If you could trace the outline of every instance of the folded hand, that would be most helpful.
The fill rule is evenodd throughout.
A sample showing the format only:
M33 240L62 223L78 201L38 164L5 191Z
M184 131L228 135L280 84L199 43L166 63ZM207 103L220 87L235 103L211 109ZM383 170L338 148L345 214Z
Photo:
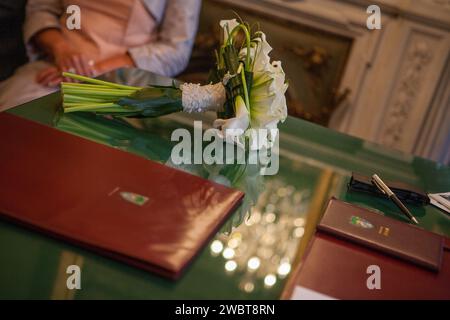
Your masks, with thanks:
M54 62L61 71L75 73L80 75L89 76L94 76L94 61L85 54L80 52L67 43L63 43L63 44L54 49L53 54Z

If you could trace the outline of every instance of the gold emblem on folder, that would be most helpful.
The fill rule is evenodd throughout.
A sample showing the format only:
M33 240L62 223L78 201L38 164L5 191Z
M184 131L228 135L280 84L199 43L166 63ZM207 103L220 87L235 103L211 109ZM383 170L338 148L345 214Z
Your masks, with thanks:
M135 193L129 192L120 192L121 197L125 200L134 204L140 206L144 205L149 199L149 198Z
M380 226L378 232L381 235L388 237L389 235L390 229L388 227Z
M350 221L349 221L352 225L366 229L372 229L374 226L368 221L360 217L356 216L351 216Z

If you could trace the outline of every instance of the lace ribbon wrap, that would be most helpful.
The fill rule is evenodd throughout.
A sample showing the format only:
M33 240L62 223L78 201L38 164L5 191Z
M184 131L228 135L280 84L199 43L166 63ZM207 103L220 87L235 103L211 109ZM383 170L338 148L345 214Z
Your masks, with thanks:
M198 84L186 83L179 86L182 91L182 99L183 111L190 113L194 112L217 111L221 109L226 101L226 93L225 88L222 83L212 84L202 86Z

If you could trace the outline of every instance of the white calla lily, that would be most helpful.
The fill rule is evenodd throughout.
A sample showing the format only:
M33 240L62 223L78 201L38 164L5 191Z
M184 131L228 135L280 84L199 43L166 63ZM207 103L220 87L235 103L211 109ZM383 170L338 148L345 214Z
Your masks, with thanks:
M241 133L243 133L249 129L265 129L267 136L263 140L259 134L256 142L250 134L250 148L254 150L258 150L264 147L269 148L275 139L274 132L279 122L284 122L287 116L287 108L285 95L288 85L285 80L285 74L280 61L270 61L270 54L272 48L266 39L266 35L262 32L257 32L251 42L250 50L245 46L239 53L240 59L250 61L250 63L246 63L246 69L253 73L253 80L251 84L250 93L247 107L241 95L236 100L235 113L237 117L229 119L216 119L215 126L222 129L223 136L237 138L237 132L225 134L225 128L245 130ZM230 20L223 20L219 23L224 30L224 41L226 42L230 33L240 24L235 19ZM246 59L248 54L250 59Z
M227 43L229 36L229 35L233 30L236 27L240 25L240 23L235 19L232 19L228 20L222 20L220 21L220 25L223 29L224 43Z
M272 49L266 40L265 34L258 31L258 38L254 40L254 46L252 50L253 76L253 82L250 94L250 111L252 120L251 124L252 128L264 128L266 124L273 122L275 120L284 121L287 116L287 109L285 95L288 86L285 80L285 74L280 61L273 61L271 64L269 54Z
M228 119L216 119L213 124L213 127L220 130L219 136L228 142L236 143L243 148L242 139L241 139L248 128L250 123L250 115L248 110L242 97L237 95L235 102L235 111L236 117Z
M266 65L270 63L270 59L269 54L272 50L272 48L266 40L266 35L262 32L257 32L258 37L252 41L250 53L252 65L252 71L257 74L266 71ZM244 47L240 52L240 57L242 58L246 56L248 51Z
M285 95L288 85L285 80L285 74L280 61L276 61L270 62L269 53L273 50L267 41L264 33L258 32L258 38L253 40L251 51L251 59L253 66L253 81L250 93L250 127L254 129L266 129L268 133L266 142L260 140L256 142L252 140L251 145L251 149L259 149L263 147L269 147L270 141L274 140L272 129L276 129L279 121L283 122L287 116L287 108ZM246 50L241 50L240 55L246 55Z
M258 74L254 74L254 82L250 94L250 103L251 125L252 128L265 128L266 125L274 121L279 122L279 121L283 122L287 116L287 108L285 94L288 86L285 82L285 74L281 66L281 62L277 61L266 65L266 70Z

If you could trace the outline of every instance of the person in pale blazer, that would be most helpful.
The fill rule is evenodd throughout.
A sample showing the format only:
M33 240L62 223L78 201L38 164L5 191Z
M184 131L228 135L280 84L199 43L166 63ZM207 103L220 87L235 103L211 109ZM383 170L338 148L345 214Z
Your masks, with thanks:
M94 76L121 67L136 67L162 75L173 77L183 71L188 64L197 30L201 4L201 0L29 0L26 9L26 17L24 27L24 38L32 62L20 67L12 77L0 83L0 110L25 102L57 90L59 83L63 80L61 72L66 71L88 76ZM67 8L74 5L79 9L80 29L69 28L67 22L69 17L73 18L74 11L67 12Z

